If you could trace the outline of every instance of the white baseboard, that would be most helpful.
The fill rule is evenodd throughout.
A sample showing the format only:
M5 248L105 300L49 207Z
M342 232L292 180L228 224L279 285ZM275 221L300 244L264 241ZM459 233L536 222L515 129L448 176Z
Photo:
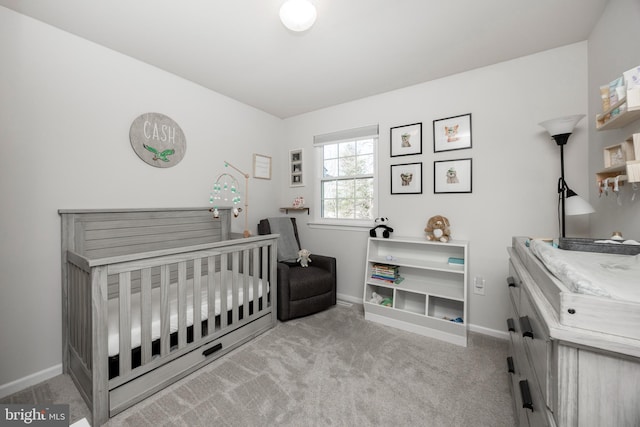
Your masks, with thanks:
M340 300L345 301L356 304L362 304L362 298L359 298L355 297L345 294L341 294L337 293L337 299Z
M509 333L505 331L501 331L492 329L477 325L469 324L469 331L478 333L494 337L500 339L509 340Z
M0 399L10 395L25 389L29 387L54 377L62 374L62 363L16 380L6 384L0 385Z

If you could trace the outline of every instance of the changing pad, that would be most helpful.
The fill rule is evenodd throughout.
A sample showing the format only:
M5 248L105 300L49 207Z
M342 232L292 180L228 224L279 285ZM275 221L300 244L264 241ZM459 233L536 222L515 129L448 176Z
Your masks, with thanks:
M552 246L544 241L534 239L530 241L530 249L542 262L549 271L573 292L578 293L612 298L629 301L640 301L640 255L622 255L563 250Z
M118 320L119 298L113 298L108 301L109 318L108 325L108 351L110 357L119 354L119 324ZM140 292L131 295L131 348L135 348L141 345L141 325L140 302ZM160 289L155 287L152 291L152 308L151 312L152 322L151 330L152 340L159 339L161 334L160 307ZM169 290L170 300L170 334L178 331L177 283L172 283ZM193 326L193 287L190 279L187 289L187 326ZM201 293L201 320L206 320L208 316L208 291L206 285L203 285ZM220 315L220 294L218 289L215 294L215 315ZM227 308L232 309L232 291L229 284L227 294ZM238 290L239 306L243 305L244 298L242 286ZM253 301L253 279L251 276L249 290L249 301ZM258 289L258 298L262 297L263 290L260 278Z

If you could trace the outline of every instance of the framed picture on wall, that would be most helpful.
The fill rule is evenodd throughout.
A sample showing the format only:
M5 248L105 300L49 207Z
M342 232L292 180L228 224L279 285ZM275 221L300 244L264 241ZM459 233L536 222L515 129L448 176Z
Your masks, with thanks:
M303 149L296 149L289 152L289 165L290 186L295 187L304 186L305 184L303 178Z
M471 114L466 114L433 121L434 153L455 150L472 148Z
M422 152L422 123L416 123L408 125L393 127L390 130L390 156L392 157L421 154Z
M271 158L272 157L253 153L253 172L254 178L271 180Z
M440 161L434 161L434 193L472 193L472 158L461 159Z
M422 194L422 162L414 163L391 165L391 194Z

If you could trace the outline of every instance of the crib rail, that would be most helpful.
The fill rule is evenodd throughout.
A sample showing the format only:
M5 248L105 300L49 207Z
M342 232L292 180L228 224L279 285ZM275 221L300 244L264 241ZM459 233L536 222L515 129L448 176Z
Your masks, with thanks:
M276 265L276 235L268 235L204 244L175 249L165 249L130 255L126 254L103 258L90 258L70 250L66 250L66 297L67 305L65 319L67 329L68 367L87 401L92 403L95 418L95 410L103 414L108 410L107 399L100 396L160 367L264 316L271 315L270 321L274 326L276 309L275 304L276 269L271 267ZM116 316L118 336L117 373L113 373L114 357L109 357L109 336L108 326L110 317ZM160 330L159 337L154 338L154 309L159 313ZM139 324L139 345L133 344L132 327ZM203 303L206 303L206 312L202 314Z

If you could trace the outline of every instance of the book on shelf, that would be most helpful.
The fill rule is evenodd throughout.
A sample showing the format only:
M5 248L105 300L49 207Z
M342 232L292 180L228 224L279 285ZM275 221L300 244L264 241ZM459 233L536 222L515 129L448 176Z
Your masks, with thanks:
M450 264L459 265L464 265L464 258L453 257L449 257L448 259L448 263Z
M390 283L394 283L399 277L399 267L394 265L382 264L377 263L372 265L372 271L371 276L373 279L385 281Z

